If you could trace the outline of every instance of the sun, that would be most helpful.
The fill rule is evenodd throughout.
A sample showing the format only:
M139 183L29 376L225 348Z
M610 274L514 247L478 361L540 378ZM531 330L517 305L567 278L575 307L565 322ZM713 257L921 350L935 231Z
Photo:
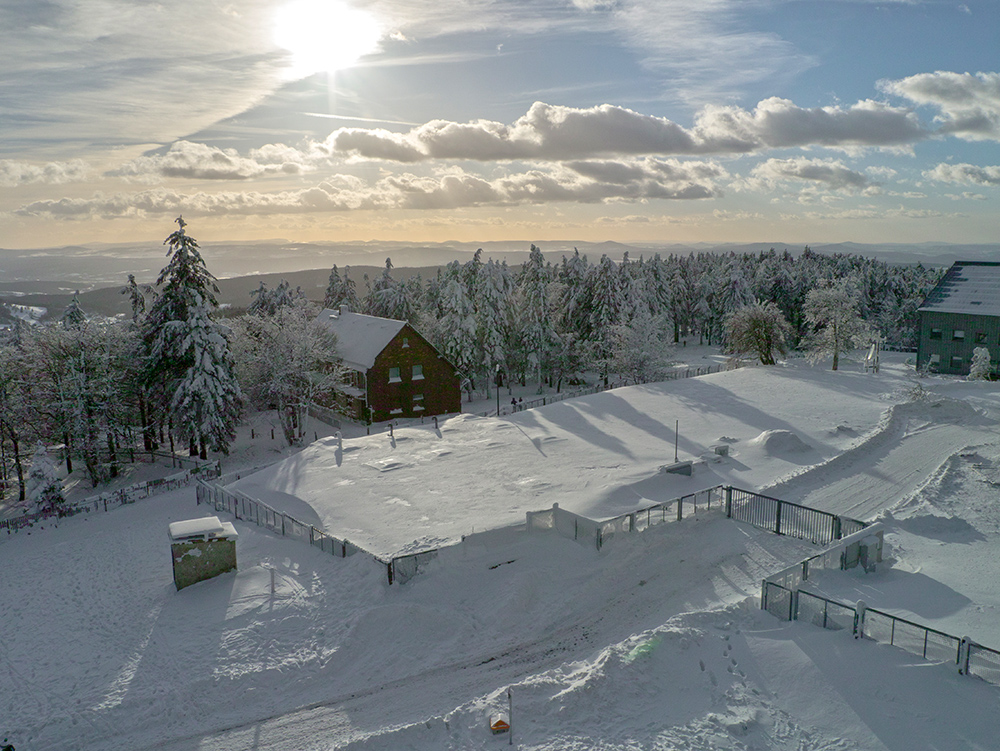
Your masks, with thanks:
M352 66L363 56L376 50L382 32L376 20L371 14L353 7L340 0L294 0L278 9L275 20L274 39L277 45L291 53L289 76L300 78L319 72L333 72Z

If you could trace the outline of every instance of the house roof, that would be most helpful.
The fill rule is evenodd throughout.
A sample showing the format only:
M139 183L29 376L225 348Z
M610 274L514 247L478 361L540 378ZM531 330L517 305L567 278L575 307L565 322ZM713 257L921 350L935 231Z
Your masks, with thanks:
M1000 263L990 262L959 262L954 263L934 289L929 293L918 310L925 311L974 315L985 315L1000 316Z
M407 322L353 313L341 307L340 311L325 308L319 315L317 320L328 326L337 336L337 350L345 365L357 370L366 371L372 367L377 357L406 324Z

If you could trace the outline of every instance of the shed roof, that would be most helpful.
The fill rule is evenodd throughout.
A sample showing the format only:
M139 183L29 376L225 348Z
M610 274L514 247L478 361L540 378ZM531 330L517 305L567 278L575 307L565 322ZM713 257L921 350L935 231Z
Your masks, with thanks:
M168 532L171 542L177 542L201 540L208 540L220 537L234 539L238 536L234 526L231 522L222 522L215 516L200 518L169 523Z
M919 310L924 311L977 315L1000 316L1000 263L992 262L959 262L954 263L934 289L928 294Z
M337 336L337 350L345 365L364 372L373 367L376 358L405 325L405 321L370 316L351 312L342 307L339 311L325 308L318 316L318 320L328 326Z

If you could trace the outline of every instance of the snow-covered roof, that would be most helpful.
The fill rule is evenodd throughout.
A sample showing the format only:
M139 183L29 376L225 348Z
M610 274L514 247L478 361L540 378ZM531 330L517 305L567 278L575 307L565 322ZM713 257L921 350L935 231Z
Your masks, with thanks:
M231 522L221 522L219 518L215 516L181 521L170 523L168 529L170 539L175 542L202 540L208 540L216 538L229 538L233 539L238 536L234 526Z
M337 351L346 366L359 370L366 371L373 366L376 358L403 327L407 322L354 313L343 308L339 310L325 309L318 315L318 320L328 326L337 336Z
M925 311L974 315L989 315L1000 316L1000 263L988 262L965 262L959 261L952 266L938 284L928 295L919 309Z

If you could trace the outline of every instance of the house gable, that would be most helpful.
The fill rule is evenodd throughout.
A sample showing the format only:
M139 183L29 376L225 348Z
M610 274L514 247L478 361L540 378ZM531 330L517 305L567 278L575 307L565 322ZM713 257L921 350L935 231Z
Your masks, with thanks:
M420 334L407 322L353 313L343 308L339 311L324 309L317 319L337 335L337 353L352 373L348 384L340 389L335 400L341 410L353 418L363 421L368 417L377 422L399 417L418 417L461 412L461 395L460 380L454 367Z

